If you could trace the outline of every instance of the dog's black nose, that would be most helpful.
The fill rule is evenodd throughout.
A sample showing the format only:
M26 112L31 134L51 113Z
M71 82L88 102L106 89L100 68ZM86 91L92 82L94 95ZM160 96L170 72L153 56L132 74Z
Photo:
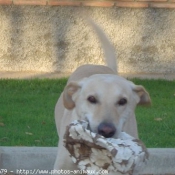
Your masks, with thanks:
M115 134L116 130L115 126L111 123L108 123L105 122L101 123L98 127L98 134L99 134L105 137L106 138L110 138L111 137Z

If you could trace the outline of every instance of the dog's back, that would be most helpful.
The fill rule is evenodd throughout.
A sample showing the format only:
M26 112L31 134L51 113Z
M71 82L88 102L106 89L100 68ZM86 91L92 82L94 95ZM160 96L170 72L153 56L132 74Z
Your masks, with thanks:
M72 74L69 78L68 82L73 81L77 81L83 78L88 77L95 74L116 74L117 72L116 52L115 49L108 38L105 34L104 32L93 20L89 19L88 22L97 35L103 49L104 56L104 60L106 64L106 66L104 65L93 65L89 64L78 67Z
M115 74L117 73L117 69L116 54L115 49L108 38L105 34L103 30L93 21L90 19L89 18L88 22L97 35L103 49L104 56L104 60L106 64L107 65L95 65L89 64L83 65L77 68L70 76L67 83L71 82L72 81L77 81L95 74ZM64 107L63 102L62 95L61 95L57 102L55 109L55 117L56 125L58 133L59 133L61 120L63 116L64 112Z

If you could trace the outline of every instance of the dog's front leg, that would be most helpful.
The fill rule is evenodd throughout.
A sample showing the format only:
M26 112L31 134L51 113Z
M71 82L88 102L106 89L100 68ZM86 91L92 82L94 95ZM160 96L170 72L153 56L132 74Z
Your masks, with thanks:
M60 140L59 142L57 155L56 160L54 165L54 169L52 174L55 175L78 175L81 174L77 172L78 168L72 161L67 150L66 149L63 145L63 142Z

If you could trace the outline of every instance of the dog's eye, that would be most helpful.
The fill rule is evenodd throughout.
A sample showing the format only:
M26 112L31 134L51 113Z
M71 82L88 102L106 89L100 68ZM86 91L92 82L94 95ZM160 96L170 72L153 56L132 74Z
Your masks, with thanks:
M126 104L127 103L127 99L126 98L122 98L118 101L118 105L122 106Z
M91 103L96 104L97 103L97 99L93 96L90 96L86 99Z

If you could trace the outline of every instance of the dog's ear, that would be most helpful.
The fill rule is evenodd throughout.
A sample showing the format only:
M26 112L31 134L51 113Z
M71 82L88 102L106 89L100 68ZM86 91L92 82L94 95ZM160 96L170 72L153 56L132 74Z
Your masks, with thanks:
M135 92L138 94L140 101L139 99L138 105L151 105L151 99L149 94L145 89L143 86L139 85L135 85L134 90L133 88L134 92Z
M66 108L70 110L74 108L75 106L75 104L72 98L73 95L80 87L77 82L70 82L70 84L69 82L65 88L64 87L63 96L63 103L65 107Z

